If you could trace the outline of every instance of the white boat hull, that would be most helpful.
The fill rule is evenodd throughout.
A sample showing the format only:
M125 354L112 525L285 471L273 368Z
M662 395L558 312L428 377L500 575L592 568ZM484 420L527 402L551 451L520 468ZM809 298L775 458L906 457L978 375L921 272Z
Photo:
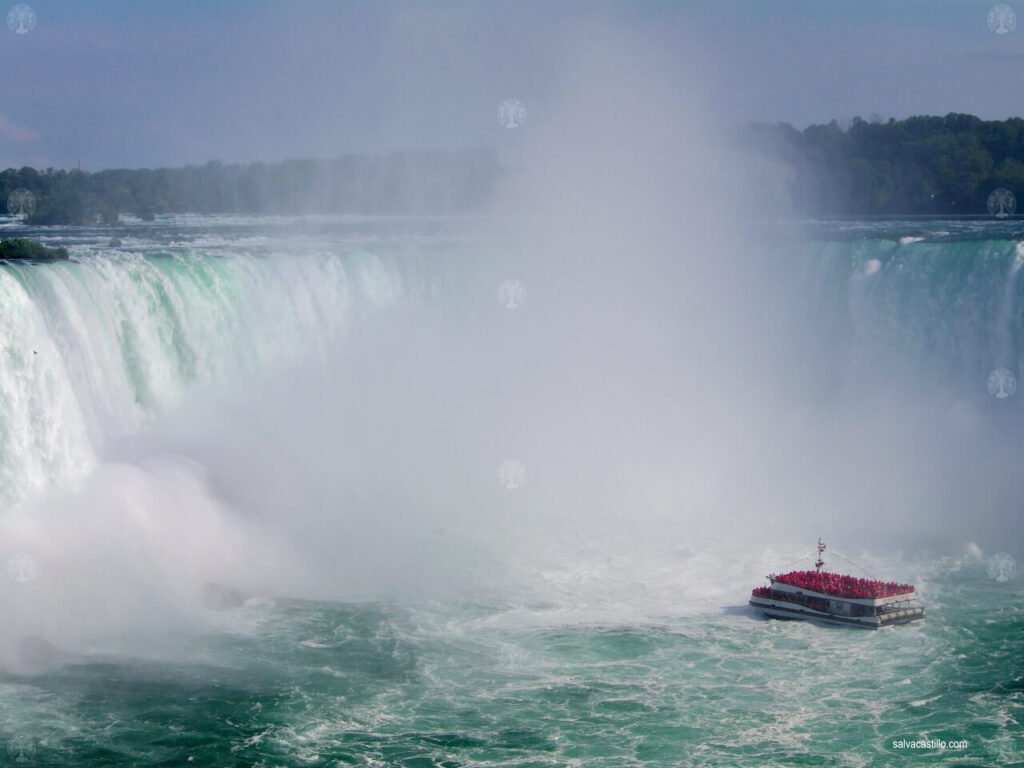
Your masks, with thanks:
M817 610L793 602L753 596L749 603L769 617L792 620L802 620L834 626L849 626L870 629L876 629L886 626L910 623L923 620L925 616L925 609L919 605L890 611L880 615L860 616L838 615L824 611Z

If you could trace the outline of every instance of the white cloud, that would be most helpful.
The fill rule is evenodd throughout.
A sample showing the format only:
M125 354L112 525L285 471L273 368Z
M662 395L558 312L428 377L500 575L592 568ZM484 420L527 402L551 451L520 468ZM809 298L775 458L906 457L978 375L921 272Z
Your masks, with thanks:
M0 137L14 142L34 141L40 139L40 134L31 128L11 122L7 116L0 114Z

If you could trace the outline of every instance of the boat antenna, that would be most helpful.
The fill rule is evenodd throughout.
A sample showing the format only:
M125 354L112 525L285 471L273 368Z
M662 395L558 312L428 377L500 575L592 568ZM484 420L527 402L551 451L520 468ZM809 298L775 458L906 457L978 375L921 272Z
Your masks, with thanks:
M818 556L815 563L816 571L820 573L824 564L822 556L823 551L826 549L826 545L819 536L817 547Z

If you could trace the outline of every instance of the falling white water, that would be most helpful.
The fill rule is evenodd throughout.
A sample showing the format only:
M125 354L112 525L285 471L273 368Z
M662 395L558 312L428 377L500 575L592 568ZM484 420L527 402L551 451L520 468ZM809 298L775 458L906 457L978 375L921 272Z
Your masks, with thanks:
M252 255L195 253L177 256L106 253L58 264L0 266L0 501L7 504L61 480L84 475L109 439L134 431L198 386L214 386L280 363L320 354L345 331L361 303L389 301L399 285L380 260L368 255L346 259L329 253Z

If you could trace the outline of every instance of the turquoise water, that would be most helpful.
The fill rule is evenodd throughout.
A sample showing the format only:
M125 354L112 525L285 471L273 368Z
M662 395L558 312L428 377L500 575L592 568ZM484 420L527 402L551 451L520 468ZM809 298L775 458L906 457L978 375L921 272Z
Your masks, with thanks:
M1024 604L1020 572L999 581L988 573L989 557L1002 551L1023 562L1018 395L996 399L985 387L995 366L1021 375L1021 257L1013 224L953 221L835 223L750 241L750 253L772 268L763 288L784 343L767 332L753 344L789 351L774 363L799 375L766 377L733 410L704 399L679 418L654 384L639 398L606 359L630 359L607 334L627 311L599 292L573 305L564 289L577 279L528 264L450 221L182 218L108 232L53 230L46 235L71 244L72 264L1 266L0 473L4 560L25 552L34 569L7 571L0 590L0 758L13 765L138 766L1001 766L1024 765ZM922 624L864 632L764 620L748 610L748 591L811 547L823 528L880 578L915 583L929 616ZM849 523L843 497L873 485L894 505ZM514 494L495 481L494 467L509 455L525 455L530 475ZM657 361L687 330L657 326L667 346L638 333L639 359ZM528 302L512 313L496 300L503 278L525 279ZM715 372L731 351L690 363L663 392L689 392L690 367ZM812 480L829 467L794 459L832 451L851 474ZM599 399L578 386L596 371L610 379ZM872 410L881 390L898 401L875 422ZM536 315L570 325L566 346ZM947 747L898 747L893 742L931 739ZM575 323L601 331L579 346Z
M589 765L1016 765L1023 759L1019 723L1024 713L1022 642L1024 604L1018 590L993 585L981 565L944 562L923 590L930 612L927 622L912 627L874 632L854 632L757 619L740 609L644 624L559 623L537 608L532 620L505 623L506 610L485 604L430 606L286 602L235 607L224 612L221 631L190 638L189 659L170 661L139 656L90 660L43 674L7 678L3 684L4 715L11 732L35 738L33 762L44 765L268 765L534 766ZM965 748L894 749L894 740L967 741Z

